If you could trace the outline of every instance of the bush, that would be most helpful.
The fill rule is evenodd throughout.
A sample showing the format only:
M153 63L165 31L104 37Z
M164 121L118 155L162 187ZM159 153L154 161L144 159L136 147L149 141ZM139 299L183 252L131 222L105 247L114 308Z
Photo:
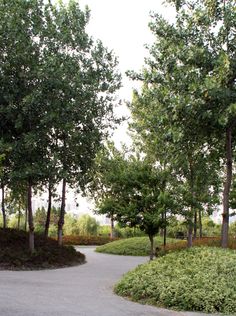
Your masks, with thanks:
M131 238L118 240L108 244L101 246L97 248L96 249L97 252L114 254L121 255L145 256L147 256L150 254L150 242L148 238L149 237L135 237ZM163 242L163 238L159 237L155 237L154 241L156 247L160 247ZM167 242L171 243L176 241L173 239L167 239Z
M21 231L13 229L5 229L7 230L0 229L0 269L19 270L27 270L55 268L77 265L85 262L85 256L79 252L78 252L72 247L62 247L58 246L57 241L50 239L45 239L43 235L35 233L35 252L31 255L28 249L28 235L25 231Z
M228 315L236 312L236 251L218 248L202 247L196 247L182 251L171 253L163 257L146 264L141 265L134 270L127 273L119 283L115 287L115 292L120 295L127 297L137 301L179 310L198 311L210 313L220 312Z
M202 237L204 238L199 238L193 241L193 246L200 247L200 246L211 247L220 247L221 245L221 241L220 237ZM174 243L168 243L165 248L161 246L161 250L157 253L159 257L160 256L161 256L171 252L176 251L182 250L187 248L187 241L178 241ZM236 239L232 237L229 239L228 247L231 249L236 249Z
M115 240L118 240L115 238L111 239L110 237L106 236L76 236L73 235L69 236L64 236L63 239L63 244L66 245L102 245L106 244Z

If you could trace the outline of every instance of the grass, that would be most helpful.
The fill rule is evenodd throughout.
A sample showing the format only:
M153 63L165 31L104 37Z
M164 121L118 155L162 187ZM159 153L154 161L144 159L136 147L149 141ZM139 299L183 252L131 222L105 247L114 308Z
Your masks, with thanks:
M170 253L153 261L143 265L138 266L135 270L128 272L115 287L115 292L120 295L141 303L145 303L177 310L196 311L210 313L220 312L229 315L236 314L236 250L224 249L213 247L195 247L190 249Z
M150 242L148 238L149 237L133 237L131 238L118 240L98 247L96 249L97 252L112 254L121 255L142 256L148 256L150 252ZM161 246L163 242L163 238L159 237L155 237L155 247L159 247ZM174 239L168 238L167 241L168 245L173 243L177 241Z
M31 255L28 249L28 234L24 231L20 231L13 229L5 229L7 230L0 229L0 269L15 270L31 270L46 269L66 267L81 264L85 262L85 256L70 246L65 246L59 247L56 241L50 238L45 240L44 236L35 233L35 252Z

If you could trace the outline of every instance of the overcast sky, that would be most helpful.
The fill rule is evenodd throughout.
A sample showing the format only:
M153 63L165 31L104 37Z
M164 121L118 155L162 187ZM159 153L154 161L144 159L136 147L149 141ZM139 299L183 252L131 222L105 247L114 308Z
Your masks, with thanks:
M120 98L123 99L130 100L132 93L132 87L136 87L134 83L129 80L125 75L126 70L140 70L144 63L144 57L147 56L147 51L144 47L145 44L151 44L153 41L153 37L148 27L148 23L150 22L150 12L158 12L170 20L172 20L174 16L174 10L171 8L164 5L162 0L80 0L79 3L83 9L87 4L91 11L91 18L87 30L95 39L101 39L104 45L110 49L112 49L119 60L119 68L123 76L123 88L120 92Z
M123 105L119 108L118 113L127 117L130 115L125 105L125 101L131 101L133 87L134 89L140 87L140 83L134 82L125 75L126 70L133 70L137 71L141 70L144 63L145 56L148 56L148 51L144 45L153 43L154 38L148 26L151 19L150 12L156 12L162 15L170 21L174 19L174 10L170 6L164 5L162 0L80 0L79 2L83 10L87 4L91 12L91 17L87 29L88 33L96 39L102 40L103 44L111 50L113 50L119 61L119 69L122 74L122 87L118 94L118 98L122 100ZM115 132L113 138L117 147L120 147L121 141L129 145L131 141L127 134L127 123L123 123Z

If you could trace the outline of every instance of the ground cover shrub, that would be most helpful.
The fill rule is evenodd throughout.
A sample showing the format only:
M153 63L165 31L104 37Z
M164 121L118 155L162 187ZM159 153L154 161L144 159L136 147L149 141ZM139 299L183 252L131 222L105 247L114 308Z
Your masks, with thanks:
M63 244L66 245L103 245L113 241L117 240L117 238L111 238L108 236L77 236L72 235L68 236L64 236L63 239Z
M130 298L132 300L178 310L195 311L210 313L220 312L229 315L236 313L236 251L214 247L196 247L171 253L146 264L138 266L135 270L128 272L115 287L115 292L119 295Z
M43 235L35 233L35 250L33 254L30 254L28 247L28 232L12 229L5 229L7 230L0 229L0 269L19 270L27 270L42 269L57 268L81 264L85 262L85 256L79 252L78 252L72 247L58 246L57 240L49 239L45 239Z
M148 237L131 237L133 238L121 239L104 245L96 248L97 252L114 254L121 255L143 256L148 256L150 253L150 242ZM160 247L163 242L163 238L161 237L155 237L154 241L155 245L155 247ZM171 243L176 242L176 241L177 240L168 238L167 242L171 244Z
M177 241L174 243L168 243L166 246L166 247L161 246L160 250L157 252L157 256L161 256L171 252L176 251L182 250L187 248L187 241L183 240L185 241ZM193 246L199 247L203 246L208 247L221 247L221 241L220 237L202 237L204 238L199 238L195 240L193 240ZM236 250L236 238L230 237L229 240L228 246L231 250L232 249Z

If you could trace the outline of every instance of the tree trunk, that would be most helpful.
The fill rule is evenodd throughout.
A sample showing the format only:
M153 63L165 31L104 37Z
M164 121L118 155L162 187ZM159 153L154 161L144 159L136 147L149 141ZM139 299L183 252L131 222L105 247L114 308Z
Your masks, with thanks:
M164 237L164 230L162 227L160 230L160 237ZM161 215L161 219L164 224L164 212L162 212Z
M226 131L226 177L224 185L223 198L223 211L222 218L223 218L222 222L221 241L221 245L223 248L227 248L228 246L229 221L229 197L232 180L232 132L230 126Z
M188 229L188 233L187 244L188 248L192 247L193 233L193 227L192 218L189 223Z
M195 210L194 213L194 228L193 239L195 240L197 237L197 210Z
M62 193L61 204L60 215L58 223L58 243L61 247L62 245L63 229L64 221L65 211L65 207L66 189L66 179L63 179L62 186Z
M29 235L29 249L32 254L34 251L34 227L33 218L32 201L32 185L30 181L29 180L28 187L28 200L27 198L28 204L28 217Z
M199 209L199 237L202 238L203 237L202 226L202 216L201 209Z
M44 232L45 238L48 238L48 235L50 223L51 212L52 200L52 190L50 185L49 183L48 194L48 203L47 216L45 224L45 230Z
M20 230L20 226L21 214L21 210L19 206L18 211L18 225L17 223L18 230Z
M151 246L150 244L150 260L153 260L155 251L154 250L154 236L149 234L149 238Z
M111 236L110 234L111 238L111 239L115 237L114 230L114 222L113 213L111 216Z
M27 227L28 215L28 209L26 205L25 210L25 221L24 230L27 231Z
M5 190L4 190L5 188L3 184L2 185L2 208L3 224L3 229L6 229L7 225L6 218L5 203Z
M165 225L163 231L163 246L166 247L166 241L167 233L167 229L166 214L166 209L164 212L164 221Z

